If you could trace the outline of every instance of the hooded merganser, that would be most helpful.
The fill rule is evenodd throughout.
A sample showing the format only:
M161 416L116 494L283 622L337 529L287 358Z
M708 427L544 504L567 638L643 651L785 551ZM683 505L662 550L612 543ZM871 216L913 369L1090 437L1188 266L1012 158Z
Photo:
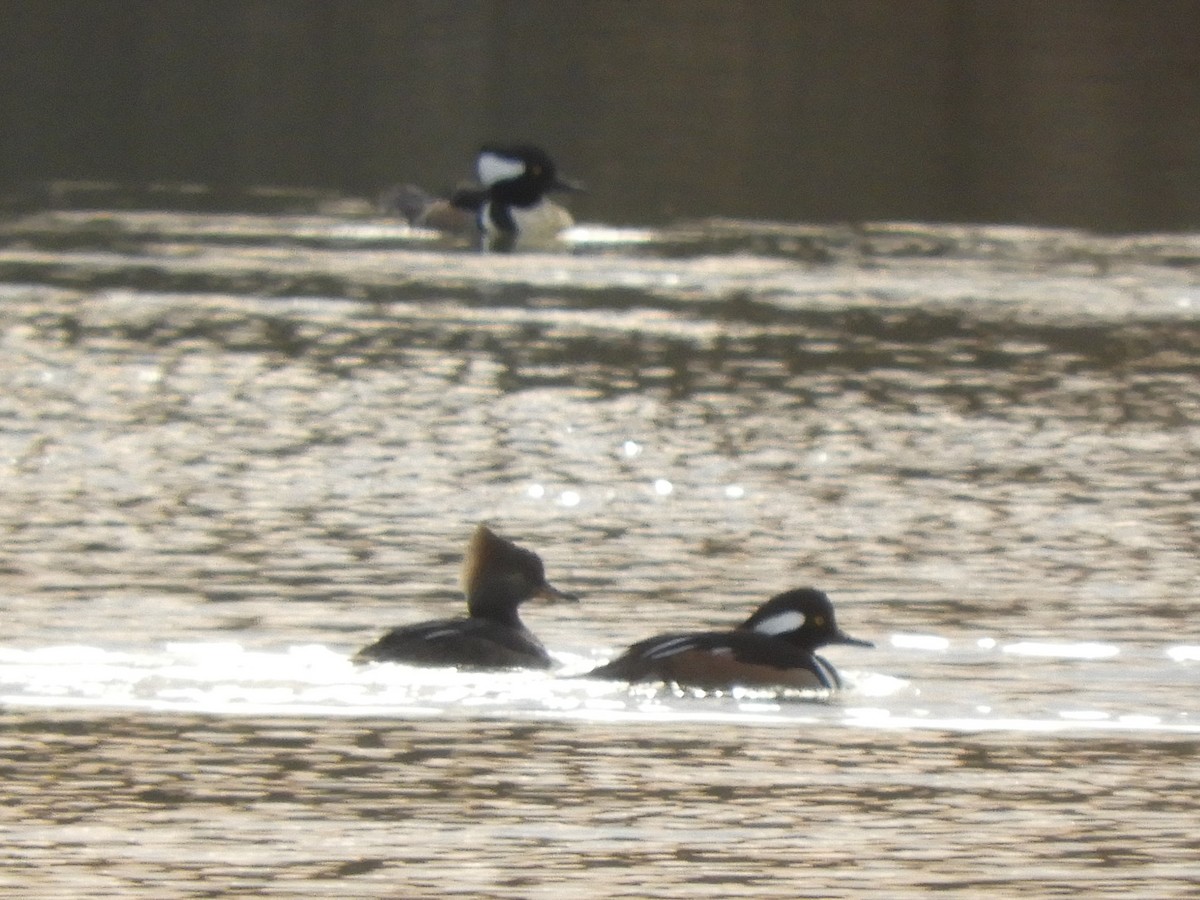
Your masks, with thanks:
M477 158L477 175L485 191L478 218L486 248L496 250L512 250L519 244L522 248L543 247L553 244L562 232L573 225L573 218L565 208L546 199L545 194L555 191L577 192L583 189L577 183L560 179L552 159L540 148L528 145L497 146L484 145ZM464 194L458 197L459 204L477 199L477 195Z
M837 627L831 602L824 592L808 588L788 591L771 598L735 630L661 635L634 644L617 658L591 671L588 677L634 682L659 681L707 689L718 689L736 686L835 690L842 685L835 667L813 651L830 643L873 647L870 642L850 637Z
M477 527L467 547L462 574L462 588L466 595L469 617L439 620L398 627L357 653L354 661L393 661L426 666L454 666L467 669L486 670L521 668L549 668L554 662L538 639L522 624L518 616L518 605L534 597L563 600L576 600L547 582L542 561L537 554L500 537L482 524Z
M378 208L386 214L400 214L411 224L461 236L472 234L480 237L484 248L499 251L518 249L544 249L554 246L562 232L575 223L565 208L546 199L546 194L555 191L582 191L577 183L559 178L554 163L542 149L527 145L485 145L477 155L476 170L480 185L459 185L447 199L436 198L417 186L409 184L393 187L381 195Z

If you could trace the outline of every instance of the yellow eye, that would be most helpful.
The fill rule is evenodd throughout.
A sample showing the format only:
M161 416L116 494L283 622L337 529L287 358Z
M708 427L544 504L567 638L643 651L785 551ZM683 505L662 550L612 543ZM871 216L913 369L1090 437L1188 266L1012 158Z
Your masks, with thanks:
M823 627L825 623L824 617L820 616L815 616L814 621L815 625L819 627Z

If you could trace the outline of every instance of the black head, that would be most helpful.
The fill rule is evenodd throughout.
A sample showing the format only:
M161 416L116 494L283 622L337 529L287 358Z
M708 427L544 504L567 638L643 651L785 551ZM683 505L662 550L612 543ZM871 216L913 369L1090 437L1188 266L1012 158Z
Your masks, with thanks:
M554 161L542 149L529 145L485 145L480 149L476 166L479 180L494 201L505 204L526 207L539 202L546 193L553 191L581 191L582 187L573 182L559 179Z
M527 600L537 597L554 600L573 600L577 598L556 589L546 580L543 563L537 554L497 535L481 523L476 529L468 545L462 573L462 587L467 599L469 612L474 616L507 620L516 616L516 607Z
M773 636L808 650L831 644L845 644L861 646L874 646L869 642L851 637L840 630L836 622L831 601L825 593L812 588L802 588L781 593L765 603L741 625L740 629Z

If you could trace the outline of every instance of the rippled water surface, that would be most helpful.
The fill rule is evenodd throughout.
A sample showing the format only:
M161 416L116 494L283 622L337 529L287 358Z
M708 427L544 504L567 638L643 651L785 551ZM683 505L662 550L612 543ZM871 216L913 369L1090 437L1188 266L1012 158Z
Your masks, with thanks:
M64 210L12 218L0 226L0 473L0 614L0 762L6 781L0 890L25 897L131 896L913 897L940 890L975 896L1191 897L1200 892L1197 584L1200 578L1200 237L1099 238L1072 232L884 225L849 229L712 221L661 231L578 228L561 254L484 256L387 222L320 215L245 216ZM830 593L844 629L877 645L829 650L851 686L835 697L626 688L576 677L623 645L656 632L736 623L771 593L812 583ZM460 553L479 520L541 553L553 582L585 598L580 605L530 605L524 618L561 661L558 672L484 676L348 662L350 654L391 625L457 613Z

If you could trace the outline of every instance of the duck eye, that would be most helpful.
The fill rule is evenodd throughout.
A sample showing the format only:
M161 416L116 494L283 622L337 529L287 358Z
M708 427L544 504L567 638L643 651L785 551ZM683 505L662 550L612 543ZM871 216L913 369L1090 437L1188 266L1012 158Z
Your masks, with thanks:
M823 616L817 616L814 618L814 622L817 627L823 627L825 624L825 620Z
M531 174L537 176L541 174L541 167L537 165L532 167Z

